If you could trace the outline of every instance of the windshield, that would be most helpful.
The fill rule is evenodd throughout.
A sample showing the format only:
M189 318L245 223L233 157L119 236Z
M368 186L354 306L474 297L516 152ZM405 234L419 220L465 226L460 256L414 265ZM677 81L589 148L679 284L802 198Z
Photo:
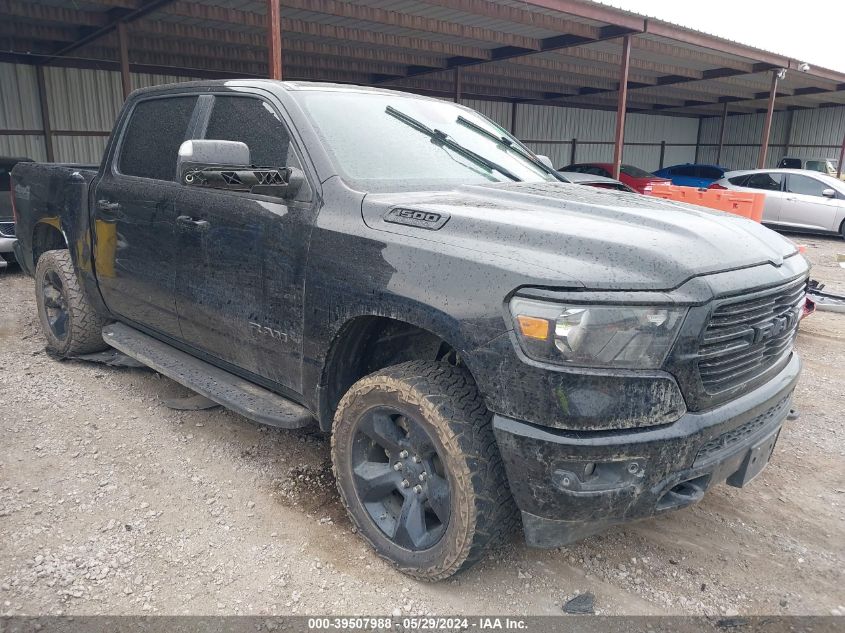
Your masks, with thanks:
M522 181L561 181L519 152L531 153L504 129L477 113L448 102L395 94L308 90L296 94L341 175L368 188L426 188L478 183ZM473 160L470 154L447 145L396 116L397 112L433 130L444 133L452 141L489 162ZM474 129L466 120L497 138L503 137L517 146L519 150Z
M646 171L637 167L630 165L621 165L620 172L633 178L650 178L654 175Z
M806 164L806 169L834 175L837 171L838 161L829 159L822 159L820 160L808 160Z

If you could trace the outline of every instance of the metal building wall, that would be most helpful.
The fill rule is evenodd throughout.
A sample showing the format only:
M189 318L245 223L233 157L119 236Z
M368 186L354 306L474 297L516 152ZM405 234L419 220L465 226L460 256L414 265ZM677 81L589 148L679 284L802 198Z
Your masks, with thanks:
M491 101L467 99L462 99L461 104L471 108L483 114L500 125L509 132L512 128L512 117L513 107L510 102Z
M54 136L55 161L62 162L99 163L113 125L123 102L120 74L115 71L105 71L56 67L46 69L45 78L52 130L59 132ZM188 77L131 73L132 89L173 82L190 81ZM80 136L62 135L59 131L88 132L93 134Z
M840 148L845 132L845 108L838 107L788 112L776 112L773 117L766 167L774 167L785 154L796 157L821 157L838 158ZM759 146L766 114L761 114L729 115L726 120L725 131L725 145L721 155L720 164L731 169L756 169L759 155ZM701 144L718 144L721 118L715 117L702 120ZM717 146L703 146L700 150L700 161L714 163L717 157ZM826 145L829 147L801 147L806 146ZM790 116L792 119L790 132Z
M119 72L49 67L44 72L56 162L98 163L122 101ZM548 155L556 166L570 163L573 139L577 139L576 162L612 161L615 112L525 104L514 107L509 102L464 100L464 104L480 111L523 139L537 152ZM33 134L0 134L0 155L23 155L46 161L46 148L43 137L35 66L0 63L0 129L29 131ZM698 119L629 113L626 122L624 161L652 171L659 168L660 142L665 141L663 166L694 161ZM768 163L773 166L783 155L788 142L790 155L802 157L817 156L837 157L845 128L845 108L822 108L789 112L776 112L773 122ZM756 166L764 114L728 116L721 163L730 168L751 168ZM720 120L716 117L702 120L699 162L715 162ZM190 80L189 77L132 73L133 88ZM827 148L806 148L799 145L827 145ZM792 119L791 133L787 139L790 115Z
M519 104L516 111L516 137L530 141L528 145L535 151L549 156L555 165L563 166L571 163L572 149L572 140L576 139L575 162L611 162L613 158L613 137L616 116L615 112L539 105ZM655 115L629 114L626 118L625 143L623 161L648 170L659 170L661 141L684 145L678 146L666 145L664 152L664 166L693 161L695 156L695 146L698 129L698 119ZM643 142L650 145L635 145Z
M46 67L44 77L55 161L59 162L98 163L117 115L123 102L119 72L57 67ZM0 129L25 130L32 132L43 132L35 66L0 63ZM40 133L24 135L0 134L0 155L15 156L27 156L37 160L46 160L45 138ZM133 89L166 83L189 81L189 77L132 73L131 77Z
M509 102L463 99L461 103L482 113L509 131L513 130L518 138L528 141L527 145L540 154L548 155L556 166L561 167L571 163L572 139L577 139L575 157L577 162L611 162L613 157L613 138L616 112L526 104L513 105ZM623 161L652 171L660 168L660 142L664 141L668 144L664 149L664 166L693 161L695 157L695 146L698 130L698 119L692 118L631 114L626 117L626 145L623 155ZM513 112L516 112L516 127L512 127ZM640 143L649 145L634 145Z
M792 125L789 155L803 158L820 157L838 158L845 133L845 106L834 108L823 108L815 110L803 110L795 111ZM833 146L824 149L799 147L801 145L812 145L812 144Z
M37 131L42 129L35 67L31 66L0 63L0 129ZM43 135L0 134L0 155L30 157L37 160L46 160L46 152Z

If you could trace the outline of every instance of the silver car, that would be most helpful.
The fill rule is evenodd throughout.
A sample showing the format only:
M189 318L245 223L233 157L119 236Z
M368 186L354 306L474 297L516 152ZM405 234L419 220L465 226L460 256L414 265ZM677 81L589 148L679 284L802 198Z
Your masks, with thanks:
M787 169L764 169L729 172L710 187L766 194L763 223L789 230L804 232L836 233L845 237L845 182L815 171Z

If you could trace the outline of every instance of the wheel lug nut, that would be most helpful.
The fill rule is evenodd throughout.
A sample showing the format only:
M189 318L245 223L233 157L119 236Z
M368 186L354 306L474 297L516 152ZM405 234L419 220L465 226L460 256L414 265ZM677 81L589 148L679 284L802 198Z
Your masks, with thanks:
M398 462L394 464L393 468L395 471L399 471L402 470L403 467L401 463L399 462Z
M416 463L421 463L422 460L421 459L418 455L414 455L413 460Z
M410 482L406 479L401 482L401 486L404 488L408 488L410 486Z
M423 472L419 474L419 481L423 482L426 481L427 477L427 473L425 472Z
M399 454L400 458L404 459L408 457L409 454L407 450L402 450Z
M414 490L415 493L420 494L422 491L422 486L420 485L416 485L413 490Z

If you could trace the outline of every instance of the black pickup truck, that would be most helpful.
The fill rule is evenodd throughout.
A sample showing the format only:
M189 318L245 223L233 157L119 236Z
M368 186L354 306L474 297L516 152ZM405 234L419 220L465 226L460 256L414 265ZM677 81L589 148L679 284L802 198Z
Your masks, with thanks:
M476 561L520 521L528 543L546 548L568 543L615 524L687 506L718 481L743 487L766 466L789 408L801 365L793 350L809 267L791 242L749 220L661 200L568 184L513 136L478 113L452 103L392 91L313 83L242 80L169 85L134 92L123 107L99 169L22 162L12 172L19 263L34 277L38 310L49 350L64 358L111 346L255 421L286 428L315 424L329 433L337 487L355 526L376 552L410 575L427 580L444 579Z

